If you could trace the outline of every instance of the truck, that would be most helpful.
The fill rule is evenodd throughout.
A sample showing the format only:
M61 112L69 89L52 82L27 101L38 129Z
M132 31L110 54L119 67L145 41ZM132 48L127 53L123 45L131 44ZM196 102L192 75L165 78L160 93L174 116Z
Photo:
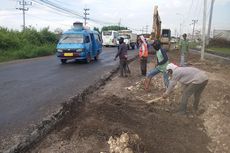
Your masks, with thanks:
M128 49L135 49L135 48L137 41L137 34L132 33L132 31L130 30L119 30L118 33L118 41L119 39L119 38L123 37L124 39L124 41L127 45Z
M164 48L167 50L169 50L171 45L171 30L169 29L162 29L162 31L160 39L163 49Z
M102 40L100 34L96 31L88 29L85 27L83 27L83 23L79 22L75 22L74 24L73 22L73 28L72 28L67 31L63 33L57 45L56 49L57 53L56 53L62 64L64 64L69 60L82 60L86 62L86 63L90 63L92 59L97 60L99 57L99 55L102 51Z

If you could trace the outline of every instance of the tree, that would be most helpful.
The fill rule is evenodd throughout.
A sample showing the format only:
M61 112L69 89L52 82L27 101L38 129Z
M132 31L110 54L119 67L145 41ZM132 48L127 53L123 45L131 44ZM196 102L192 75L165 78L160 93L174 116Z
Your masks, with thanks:
M98 32L99 34L100 32L99 28L95 27L94 26L93 30Z
M128 28L127 27L123 27L115 25L111 25L113 26L106 26L102 27L102 31L115 30L115 31L122 30L127 30Z
M54 31L55 34L60 35L64 32L63 31L61 28L56 28Z

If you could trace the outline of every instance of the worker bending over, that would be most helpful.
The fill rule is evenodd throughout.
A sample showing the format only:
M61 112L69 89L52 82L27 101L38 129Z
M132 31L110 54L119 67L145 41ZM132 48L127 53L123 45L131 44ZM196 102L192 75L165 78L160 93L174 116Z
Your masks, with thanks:
M201 95L208 82L208 78L205 72L193 67L179 67L173 64L173 63L169 63L166 68L168 74L170 78L170 80L169 85L166 91L163 95L163 99L164 98L168 97L171 92L177 83L178 80L182 85L183 87L183 94L182 92L181 102L179 107L178 114L184 114L186 113L188 100L191 95L194 95L194 99L193 106L194 111L197 111Z

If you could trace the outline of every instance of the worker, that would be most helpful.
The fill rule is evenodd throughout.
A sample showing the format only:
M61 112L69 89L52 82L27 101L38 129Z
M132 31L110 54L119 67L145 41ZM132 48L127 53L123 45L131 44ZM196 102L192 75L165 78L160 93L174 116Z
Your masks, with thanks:
M185 32L183 35L183 40L181 40L179 44L180 54L180 66L183 67L187 65L189 54L189 43L187 39L187 35Z
M169 86L166 91L163 95L162 97L165 98L167 98L172 91L178 80L182 85L183 87L181 101L180 106L177 113L180 114L186 114L188 100L190 96L194 94L194 97L193 108L195 112L198 110L199 100L200 102L200 97L202 93L208 82L208 78L205 72L193 67L179 67L173 64L173 63L169 63L167 67L167 72L170 78L171 78L170 81Z
M128 48L127 50L127 45L125 44L124 39L122 36L119 40L118 52L117 53L114 59L115 61L116 59L119 55L120 63L120 67L119 65L120 73L120 77L127 77L127 73L130 73L128 72L127 71L128 66L127 63L128 65L127 60L127 52ZM129 69L128 70L129 72Z
M156 55L157 63L155 67L156 68L154 68L147 73L145 81L145 90L148 91L149 89L149 85L151 81L151 78L155 76L156 75L161 72L162 74L163 72L163 76L165 88L167 88L169 80L168 82L168 76L166 70L166 66L167 66L169 62L168 61L168 57L165 50L161 48L161 45L159 40L154 40L153 45L153 47L156 51Z
M139 38L139 52L140 64L141 74L144 76L146 76L147 68L147 63L148 53L148 49L147 44L143 35L142 34Z

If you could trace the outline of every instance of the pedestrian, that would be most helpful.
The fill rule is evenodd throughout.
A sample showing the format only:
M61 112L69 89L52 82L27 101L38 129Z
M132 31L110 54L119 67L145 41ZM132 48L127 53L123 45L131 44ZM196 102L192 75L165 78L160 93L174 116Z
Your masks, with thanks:
M120 67L119 65L120 72L120 76L123 77L127 77L127 73L130 73L130 70L128 69L127 56L127 46L124 41L124 39L122 36L119 40L118 52L117 53L114 59L115 61L116 59L119 55L120 63Z
M146 76L147 68L147 63L148 53L148 49L147 44L143 35L141 35L139 41L139 52L140 64L141 74L144 76Z
M169 86L166 91L163 95L163 99L164 98L168 97L177 83L179 81L182 85L183 89L180 105L177 113L180 114L184 114L186 113L188 100L191 95L195 95L194 96L193 108L195 112L198 110L198 107L201 95L208 82L208 78L205 72L193 67L179 67L171 63L167 65L167 72L170 78L171 78L170 81Z
M149 89L149 85L151 81L152 77L153 77L159 73L163 73L164 84L167 89L168 84L169 80L168 82L168 76L166 70L166 66L167 66L169 62L168 61L168 57L165 50L161 48L161 45L159 40L155 40L153 43L153 47L156 51L156 57L157 63L155 67L156 68L154 68L147 73L145 81L145 90L148 91Z
M189 54L189 43L187 39L187 34L185 33L183 34L183 38L184 39L180 40L179 46L180 52L180 66L183 67L187 65Z

